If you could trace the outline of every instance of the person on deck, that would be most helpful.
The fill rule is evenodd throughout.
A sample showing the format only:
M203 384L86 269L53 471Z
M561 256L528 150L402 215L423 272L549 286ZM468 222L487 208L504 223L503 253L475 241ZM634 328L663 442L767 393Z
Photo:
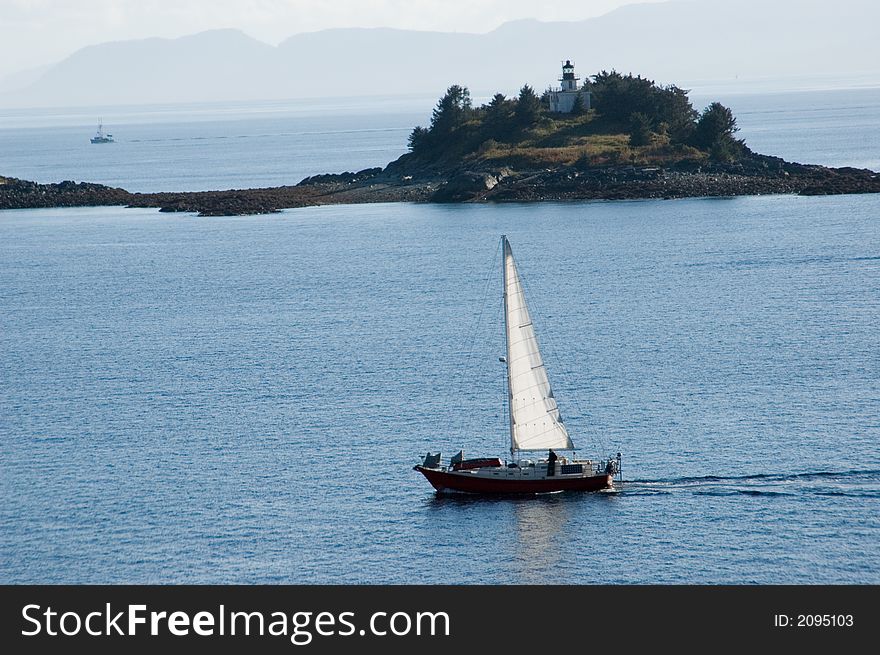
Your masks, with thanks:
M547 476L555 476L555 467L558 457L554 451L550 448L548 455L548 459Z

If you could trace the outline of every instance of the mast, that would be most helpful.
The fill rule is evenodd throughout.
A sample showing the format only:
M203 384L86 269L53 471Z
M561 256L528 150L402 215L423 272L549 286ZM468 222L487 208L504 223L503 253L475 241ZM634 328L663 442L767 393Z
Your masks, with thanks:
M505 349L506 355L505 360L506 376L508 396L507 408L509 420L509 426L510 448L511 456L515 458L515 445L513 404L513 392L511 384L510 367L510 342L509 319L508 291L507 268L507 256L509 249L509 245L505 234L501 236L502 246L502 271L503 305L505 341Z

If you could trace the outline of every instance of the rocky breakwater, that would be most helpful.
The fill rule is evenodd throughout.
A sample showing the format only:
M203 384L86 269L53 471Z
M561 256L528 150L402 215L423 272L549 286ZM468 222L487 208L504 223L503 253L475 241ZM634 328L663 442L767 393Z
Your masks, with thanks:
M780 194L823 195L846 193L880 193L880 174L866 169L844 168L831 168L790 163L774 157L756 156L747 160L734 163L715 163L700 161L683 161L667 167L653 166L616 166L589 168L574 166L546 169L513 171L509 168L471 170L467 169L454 171L429 199L436 202L529 202L547 200L577 200L664 199L692 197Z
M308 177L296 185L266 188L194 192L134 193L97 184L69 182L42 184L10 178L0 178L0 209L117 205L157 208L164 212L192 212L204 216L238 215L272 213L282 209L318 205L387 202L534 202L548 200L607 200L779 194L823 195L849 193L880 193L880 174L866 169L822 167L790 163L774 157L755 155L733 163L683 160L666 166L619 165L602 167L568 166L529 169L481 162L444 169L407 166L395 162L386 167Z
M243 215L273 213L285 208L293 208L313 205L424 199L423 194L417 193L406 183L397 180L392 193L387 180L374 184L373 180L383 171L380 167L356 172L320 175L307 178L296 185L264 188L187 192L133 193L120 188L114 188L99 184L67 181L55 184L43 184L12 178L0 178L0 209L11 209L90 206L117 206L157 208L162 212L191 212L203 216Z
M132 194L127 204L133 207L159 207L161 212L193 212L203 216L239 215L272 213L287 208L334 204L347 204L412 201L427 201L437 185L386 175L382 168L376 167L354 172L309 176L296 185L276 187L234 190L172 193Z
M66 181L50 184L41 184L16 178L0 177L0 209L14 209L89 206L125 205L130 202L133 195L121 188L115 188L93 183Z

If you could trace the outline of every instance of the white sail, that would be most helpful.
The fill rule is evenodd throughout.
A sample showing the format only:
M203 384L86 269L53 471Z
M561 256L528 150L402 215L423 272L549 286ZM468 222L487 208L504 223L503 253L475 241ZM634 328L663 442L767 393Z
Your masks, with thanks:
M573 449L573 445L561 418L540 353L534 329L526 303L523 289L510 246L506 238L502 237L503 243L504 289L511 444L511 451L522 450Z

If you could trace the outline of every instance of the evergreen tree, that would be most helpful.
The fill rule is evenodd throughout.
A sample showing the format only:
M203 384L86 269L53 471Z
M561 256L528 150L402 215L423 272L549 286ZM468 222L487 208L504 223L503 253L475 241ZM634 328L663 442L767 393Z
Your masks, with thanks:
M542 107L539 99L532 87L527 84L521 88L516 102L515 115L518 124L523 127L532 125L536 123L540 115Z
M743 141L735 139L734 135L739 129L731 110L720 103L714 102L705 109L696 125L692 139L692 144L699 148L709 151L713 159L727 160L734 159L742 151Z
M630 115L630 121L629 144L632 146L643 146L650 145L652 141L651 122L650 118L643 113L637 112Z
M731 110L720 103L714 102L707 107L699 118L694 134L694 144L705 149L711 148L718 140L732 139L734 133L739 130Z
M599 116L608 124L626 128L633 113L641 113L648 117L653 127L665 123L671 141L679 143L688 142L692 134L698 114L693 108L687 96L687 91L674 85L666 87L658 86L651 80L639 76L623 75L615 71L608 72L603 71L594 76L590 89L594 97L594 106Z
M512 116L514 108L514 103L506 98L502 93L496 93L488 104L484 106L484 119L482 127L483 137L496 139L508 137L512 128Z
M504 110L507 102L506 97L501 93L496 93L486 107L487 107L489 114L497 114Z
M578 116L583 115L586 111L583 99L583 96L580 92L575 98L570 114L574 116Z
M470 93L467 87L463 87L459 85L453 85L448 88L446 93L438 102L432 114L430 130L434 136L447 135L466 122L472 112Z
M413 129L408 138L408 146L411 151L416 152L421 150L425 146L429 139L429 131L421 126L418 126Z

